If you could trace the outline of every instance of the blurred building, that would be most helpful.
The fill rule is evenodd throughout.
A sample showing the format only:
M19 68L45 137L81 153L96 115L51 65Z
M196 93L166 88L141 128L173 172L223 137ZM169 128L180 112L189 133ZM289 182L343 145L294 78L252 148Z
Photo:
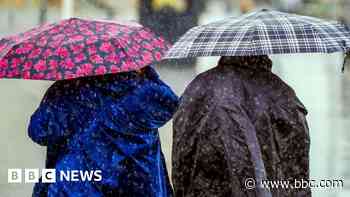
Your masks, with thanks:
M16 7L18 7L16 8L22 7L26 4L26 0L0 0L0 6Z
M339 2L339 6L338 6L339 8L337 12L338 17L340 20L348 25L350 25L350 11L349 13L350 7L350 1L348 0L340 0Z
M256 2L253 0L241 0L240 3L240 10L242 13L246 13L256 8Z
M272 8L273 6L273 1L271 0L240 0L240 7L241 13L246 13L253 10L257 9L266 8Z

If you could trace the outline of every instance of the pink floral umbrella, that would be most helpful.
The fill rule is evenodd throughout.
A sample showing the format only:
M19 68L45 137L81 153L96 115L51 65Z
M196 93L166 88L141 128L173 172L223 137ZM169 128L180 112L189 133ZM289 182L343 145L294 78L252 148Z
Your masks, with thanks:
M60 80L88 76L99 75L137 70L160 60L169 47L169 46L164 40L147 29L140 25L120 23L120 24L109 21L96 21L73 18L56 23L43 25L32 29L23 33L5 38L0 40L0 78L17 78L43 80Z

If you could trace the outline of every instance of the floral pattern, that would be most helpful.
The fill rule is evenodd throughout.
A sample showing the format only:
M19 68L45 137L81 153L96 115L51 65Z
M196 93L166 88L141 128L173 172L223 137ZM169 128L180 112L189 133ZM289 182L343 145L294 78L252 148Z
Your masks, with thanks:
M112 73L126 72L139 69L155 62L160 61L165 52L168 50L169 46L161 37L157 36L149 30L141 25L121 24L108 21L95 21L75 18L71 18L57 23L47 24L34 28L26 32L5 38L0 40L0 78L16 78L46 80L59 80Z

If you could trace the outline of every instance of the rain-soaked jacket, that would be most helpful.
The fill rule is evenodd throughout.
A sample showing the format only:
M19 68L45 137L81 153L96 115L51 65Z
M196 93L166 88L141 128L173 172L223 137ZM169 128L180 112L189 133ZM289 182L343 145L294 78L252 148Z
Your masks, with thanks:
M42 196L57 197L61 196L76 197L124 196L137 197L141 196L150 197L164 197L173 196L167 173L163 153L162 155L158 129L171 118L177 107L178 98L167 85L162 82L152 67L147 67L143 74L133 72L61 81L54 83L47 92L40 106L32 116L28 132L32 140L39 144L47 147L47 155L46 168L56 168L56 183L46 184L39 182L34 189L33 196ZM68 170L95 171L92 181L84 181L70 182L60 178L59 173ZM101 177L97 176L100 169Z
M290 181L290 185L294 185L294 181L309 180L309 136L307 124L305 117L307 113L306 109L296 96L294 91L279 78L271 72L272 61L266 56L256 57L223 57L218 66L198 76L185 91L178 110L174 117L173 167L172 171L174 188L176 197L279 197L292 197L311 196L310 189L284 189L280 188L269 191L259 186L261 182L266 180L277 181ZM251 189L254 185L253 180L257 189Z

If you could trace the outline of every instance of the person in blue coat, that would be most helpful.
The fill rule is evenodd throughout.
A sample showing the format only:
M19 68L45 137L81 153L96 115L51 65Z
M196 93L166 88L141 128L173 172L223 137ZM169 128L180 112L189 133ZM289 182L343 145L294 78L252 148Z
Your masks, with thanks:
M47 146L47 153L46 168L56 169L56 181L52 183L45 183L41 180L34 186L33 197L41 196L56 197L64 196L73 197L83 196L96 197L104 196L147 197L167 197L172 196L172 190L166 169L164 157L162 153L158 129L172 118L178 104L178 98L172 90L165 83L160 80L158 75L152 67L148 66L140 71L81 78L69 80L57 81L49 88L36 112L32 115L28 131L29 137L35 142L43 146ZM60 172L68 172L75 170L86 172L91 171L101 171L100 175L96 176L91 180L68 181L60 177Z

